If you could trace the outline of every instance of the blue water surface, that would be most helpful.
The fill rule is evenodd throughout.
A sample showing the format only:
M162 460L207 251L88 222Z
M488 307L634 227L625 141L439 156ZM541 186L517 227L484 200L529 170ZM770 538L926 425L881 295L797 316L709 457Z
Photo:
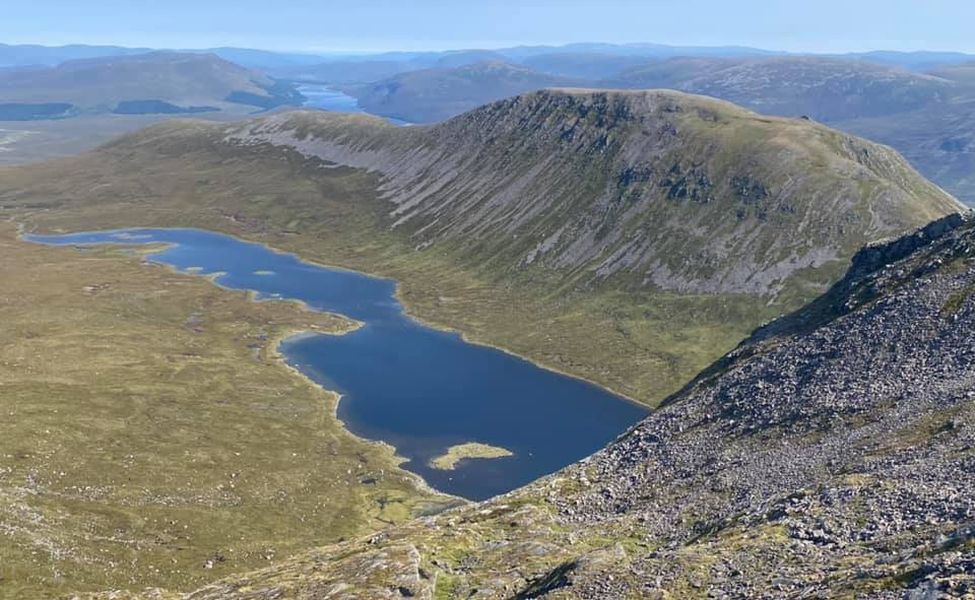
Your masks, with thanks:
M367 113L359 104L357 98L324 84L316 84L306 83L298 86L298 90L306 99L304 106L310 108L331 112L358 113ZM383 117L393 125L405 126L412 125L407 121L390 117Z
M355 113L360 113L364 112L360 107L356 98L330 87L320 84L303 84L298 86L298 91L306 98L305 106L328 111Z
M395 281L307 263L292 255L218 233L187 229L132 229L62 235L24 235L28 241L57 245L169 243L167 249L147 255L149 260L189 273L214 276L223 287L255 291L260 299L291 299L304 301L311 309L344 315L363 323L362 327L346 335L298 335L283 342L281 350L287 361L315 381L344 395L337 413L351 431L363 437L392 444L407 461L403 467L422 476L435 489L472 499L481 499L507 492L591 454L648 414L645 409L586 382L546 370L502 351L464 341L459 335L427 327L406 316L395 297ZM479 442L509 449L513 457L462 460L453 471L433 469L428 462L455 444Z

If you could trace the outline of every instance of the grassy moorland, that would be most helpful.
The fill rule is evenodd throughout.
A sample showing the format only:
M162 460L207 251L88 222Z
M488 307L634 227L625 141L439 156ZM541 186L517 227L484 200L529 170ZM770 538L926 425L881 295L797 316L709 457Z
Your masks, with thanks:
M245 293L225 290L200 279L174 273L120 250L81 250L39 246L18 240L14 226L0 225L2 327L0 341L0 598L22 598L110 588L189 587L243 569L262 566L311 546L375 530L447 502L418 488L414 479L398 469L391 449L353 438L333 415L335 398L294 373L274 354L275 341L292 330L307 329L338 333L354 325L337 317L309 312L294 303L252 302Z

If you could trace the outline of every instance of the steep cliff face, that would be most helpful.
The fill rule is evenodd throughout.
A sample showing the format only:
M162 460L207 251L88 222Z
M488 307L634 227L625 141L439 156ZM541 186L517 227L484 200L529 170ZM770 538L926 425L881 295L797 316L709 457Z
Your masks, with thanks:
M785 327L775 334L757 336L728 357L717 374L702 378L600 453L576 465L504 497L452 511L359 540L322 549L261 572L228 580L195 592L189 598L435 597L440 598L614 598L651 597L806 598L810 597L935 598L975 594L975 308L975 225L951 218L917 236L865 252L856 270L832 291L838 309L810 330Z
M673 92L605 92L550 90L496 102L434 127L395 129L367 119L308 114L284 115L249 124L227 134L228 143L247 146L267 143L289 147L330 162L373 170L383 175L382 195L390 202L389 226L407 231L419 248L438 245L456 252L462 259L506 272L536 269L555 272L580 284L660 289L685 293L742 293L773 297L796 280L821 278L820 269L837 271L863 242L897 234L961 208L955 200L916 174L896 152L807 121L761 117L727 103Z

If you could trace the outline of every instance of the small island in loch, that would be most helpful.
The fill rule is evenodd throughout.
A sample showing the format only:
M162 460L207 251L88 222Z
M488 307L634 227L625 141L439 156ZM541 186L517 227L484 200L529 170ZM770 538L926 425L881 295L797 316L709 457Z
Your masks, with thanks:
M475 458L480 458L484 459L509 457L515 454L509 450L504 448L476 442L471 442L453 446L449 448L445 454L437 457L430 461L430 467L442 470L453 470L461 460Z

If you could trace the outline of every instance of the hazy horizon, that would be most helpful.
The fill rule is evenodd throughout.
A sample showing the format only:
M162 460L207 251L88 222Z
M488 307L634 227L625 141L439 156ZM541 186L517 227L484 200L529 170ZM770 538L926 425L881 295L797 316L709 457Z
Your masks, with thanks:
M912 51L975 52L968 24L975 19L975 4L954 0L930 0L926 2L864 0L853 4L844 0L825 0L804 7L765 0L722 2L711 0L603 0L553 0L477 2L458 3L441 0L422 0L408 4L379 0L364 0L355 4L296 0L269 5L255 0L197 2L180 0L145 5L114 0L80 3L64 0L40 0L7 8L0 29L0 41L9 44L67 45L75 44L182 49L232 46L282 52L356 54L396 51L436 51L582 43L634 44L649 43L676 46L740 46L797 53L839 53L875 50Z

